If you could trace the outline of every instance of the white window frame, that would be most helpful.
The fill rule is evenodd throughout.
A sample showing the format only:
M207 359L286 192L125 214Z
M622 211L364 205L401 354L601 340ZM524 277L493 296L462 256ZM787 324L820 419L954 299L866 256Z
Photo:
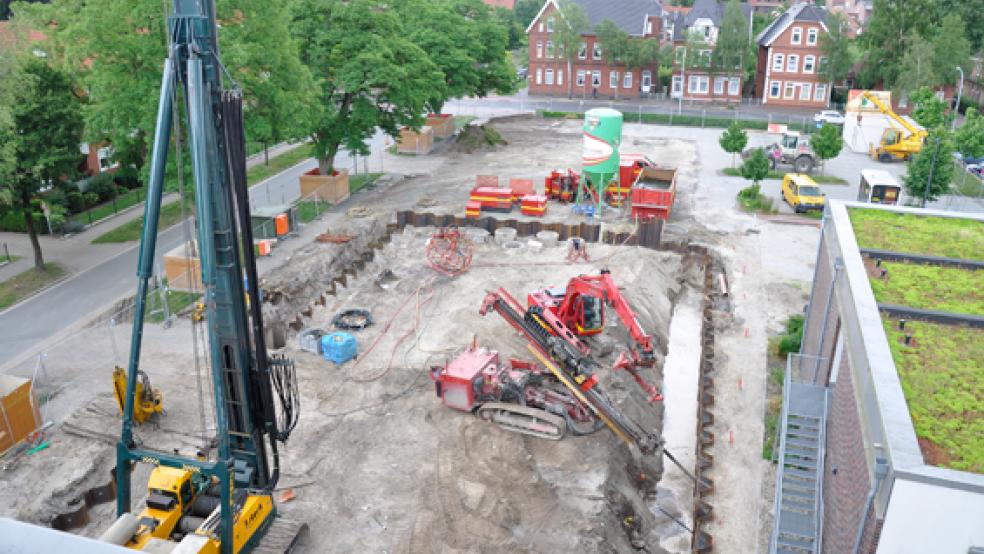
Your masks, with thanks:
M782 90L782 81L776 80L772 80L770 84L769 95L770 98L780 98Z
M683 90L683 76L678 74L672 76L671 81L671 96L678 97L682 94Z
M733 77L729 79L728 86L728 94L731 96L740 96L741 92L741 88L740 86L741 82L740 78Z
M807 32L807 45L816 45L818 41L818 28L814 27L810 27Z
M714 86L713 90L715 95L723 95L725 90L725 84L728 78L718 76L714 78Z
M536 84L541 86L542 82L542 69L537 67L536 72Z
M795 93L796 83L789 81L787 81L784 86L783 99L790 100L795 98Z
M631 89L633 85L633 73L630 71L628 71L623 74L623 85L622 85L624 89Z
M613 89L617 89L618 87L619 73L616 71L609 71L609 87Z
M545 52L546 58L553 59L555 56L553 41L549 39L546 43Z
M536 43L536 58L538 59L542 59L543 55L543 41L538 40Z
M688 80L688 84L687 91L692 94L696 94L699 88L699 75L691 75Z
M803 73L808 74L813 74L816 69L816 57L813 55L808 55L803 58Z
M798 73L799 67L799 55L795 54L790 54L787 58L787 73Z
M544 25L543 21L540 21L538 25L538 32L542 33L543 31L544 33Z
M97 156L100 172L104 172L119 167L119 162L110 160L115 153L113 146L100 147L97 151Z
M708 94L710 87L710 78L706 75L702 75L700 78L700 94Z
M546 30L549 34L554 32L554 17L547 17Z
M545 85L554 85L554 70L551 68L547 68L545 71Z
M793 27L791 34L791 39L790 41L792 45L800 45L802 42L802 27Z
M785 65L785 55L781 53L774 53L773 58L772 71L784 71Z
M602 60L602 50L600 45L597 41L593 44L592 53L592 60Z
M646 34L652 34L653 32L653 24L652 20L647 20L646 29Z
M812 87L810 83L801 83L800 88L799 100L804 101L810 101L811 99Z
M820 102L826 102L827 85L822 83L817 83L814 95L814 100Z
M596 88L601 87L601 70L596 70L592 72L592 86Z
M582 42L579 47L577 57L578 59L583 60L587 59L587 46L586 42Z
M557 85L563 85L564 74L564 70L562 69L558 69L557 72Z
M645 86L652 86L652 74L651 70L644 70L641 75L642 85Z
M576 86L581 87L585 86L586 80L586 74L585 70L577 70L576 82Z

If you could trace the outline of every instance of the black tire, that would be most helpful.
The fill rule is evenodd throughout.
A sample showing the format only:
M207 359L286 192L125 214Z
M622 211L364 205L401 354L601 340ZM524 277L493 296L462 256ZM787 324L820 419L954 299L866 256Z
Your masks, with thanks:
M889 153L885 152L884 152L880 154L879 155L878 160L883 163L887 163L891 162L893 158Z
M795 159L794 164L794 169L796 173L810 173L814 166L813 160L809 156L803 155Z

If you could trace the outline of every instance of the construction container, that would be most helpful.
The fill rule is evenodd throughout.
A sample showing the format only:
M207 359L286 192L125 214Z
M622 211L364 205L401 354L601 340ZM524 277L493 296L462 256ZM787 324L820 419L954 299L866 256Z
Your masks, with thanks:
M278 237L283 236L289 233L290 229L289 216L285 213L277 215L274 219L275 229L276 234Z
M22 441L38 429L42 425L39 407L34 393L32 380L24 378L0 374L0 454L2 454Z
M397 149L398 153L423 155L428 153L432 150L434 143L434 133L432 128L428 126L423 126L419 132L415 131L408 127L401 129L400 135L397 142Z
M630 194L632 209L631 214L633 218L644 219L656 218L657 219L668 220L675 200L676 184L676 169L653 168L647 167L641 171L631 189Z
M543 195L537 195L532 194L521 197L521 213L525 215L540 217L544 215L547 208L547 197Z
M261 240L256 242L256 255L261 257L270 255L272 251L272 246L273 242L270 240Z
M333 204L339 204L350 196L349 174L347 170L334 170L331 175L321 175L317 167L299 176L301 199L310 199L315 196L321 200Z
M323 354L323 349L322 340L325 334L324 330L313 328L308 328L298 334L299 349L315 354Z
M591 188L597 191L596 198L600 199L604 197L604 190L612 180L617 179L620 165L619 158L619 148L622 136L623 114L616 110L608 108L596 108L586 111L583 129L584 141L582 159L584 178L590 182Z
M202 291L203 287L200 260L198 256L197 241L193 240L189 243L180 245L164 254L163 258L165 275L171 290L189 291L193 290Z
M348 333L342 332L333 332L322 337L322 351L325 359L336 364L342 364L356 357L357 353L357 346L355 337Z
M441 139L454 135L455 127L454 117L450 114L432 114L428 115L424 124L432 129L434 138Z

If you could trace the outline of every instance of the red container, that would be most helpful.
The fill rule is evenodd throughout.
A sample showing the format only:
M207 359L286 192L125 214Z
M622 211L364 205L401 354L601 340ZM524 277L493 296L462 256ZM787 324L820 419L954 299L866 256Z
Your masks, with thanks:
M631 189L630 196L632 207L631 217L641 219L656 218L665 220L669 218L675 198L676 178L676 169L662 169L646 167L642 169Z

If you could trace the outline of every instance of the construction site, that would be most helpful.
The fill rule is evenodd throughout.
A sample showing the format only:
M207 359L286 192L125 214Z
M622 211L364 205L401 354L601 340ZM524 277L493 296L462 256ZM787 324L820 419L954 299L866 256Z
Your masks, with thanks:
M661 168L675 170L676 196L667 220L631 218L631 203L602 202L598 214L575 213L576 202L549 201L544 215L487 212L467 220L462 210L480 175L545 182L555 170L579 169L586 142L584 123L520 117L474 125L443 153L393 161L401 168L312 222L289 257L268 259L259 287L269 353L293 360L296 427L279 451L279 483L271 492L278 516L308 526L293 544L296 552L557 552L622 552L753 551L768 543L772 465L762 458L767 336L804 305L817 227L771 223L734 211L698 208L715 183L703 181L696 145L690 140L663 138L646 125L620 127L621 151L640 152ZM116 521L114 474L121 413L110 384L113 365L125 366L134 309L132 298L99 315L84 330L47 353L36 392L49 425L45 450L7 458L0 479L0 515L98 538ZM218 440L204 321L199 310L188 309L167 325L146 324L138 363L164 408L133 430L135 446L188 457L214 456ZM569 328L584 336L569 338L564 355L525 326L536 311L527 309L528 295L539 291L558 300L576 289L583 295ZM784 254L800 268L791 272L762 257L763 242L772 240L805 245ZM141 509L153 464L136 463L133 472L133 510ZM468 135L493 130L502 143L467 145ZM11 372L39 376L33 359ZM353 350L340 354L329 341L343 341ZM454 389L454 377L473 381Z

